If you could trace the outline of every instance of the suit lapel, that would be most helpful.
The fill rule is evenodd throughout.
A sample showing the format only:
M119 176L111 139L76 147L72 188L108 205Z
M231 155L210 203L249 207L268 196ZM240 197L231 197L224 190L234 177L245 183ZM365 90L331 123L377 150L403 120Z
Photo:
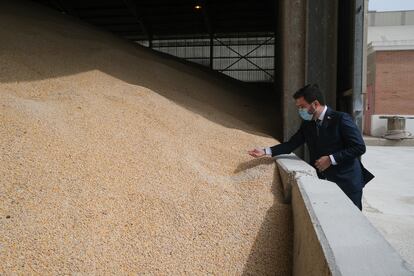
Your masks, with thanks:
M333 110L329 107L328 107L323 120L322 122L322 126L323 128L327 128L332 122L333 120Z

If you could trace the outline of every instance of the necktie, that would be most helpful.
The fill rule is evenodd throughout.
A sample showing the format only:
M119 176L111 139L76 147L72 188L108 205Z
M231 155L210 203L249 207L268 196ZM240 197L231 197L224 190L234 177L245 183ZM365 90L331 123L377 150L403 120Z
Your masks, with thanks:
M319 130L322 124L322 121L319 119L318 118L315 122L316 126L317 136L319 136Z
M322 124L322 120L318 119L317 118L316 123L317 127L320 127Z

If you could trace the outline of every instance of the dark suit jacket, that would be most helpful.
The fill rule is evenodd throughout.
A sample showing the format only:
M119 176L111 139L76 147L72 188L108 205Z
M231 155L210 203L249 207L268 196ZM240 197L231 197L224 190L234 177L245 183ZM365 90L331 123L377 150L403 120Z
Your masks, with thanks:
M328 107L321 126L317 127L315 121L303 121L299 129L288 141L272 147L272 156L290 153L295 149L305 143L307 144L309 150L310 160L310 165L314 166L315 161L322 156L327 156L332 154L338 165L332 165L322 173L318 173L319 177L334 182L347 194L360 191L374 176L370 172L365 169L360 161L359 157L366 152L366 148L361 133L353 121L352 117L346 113L335 111Z

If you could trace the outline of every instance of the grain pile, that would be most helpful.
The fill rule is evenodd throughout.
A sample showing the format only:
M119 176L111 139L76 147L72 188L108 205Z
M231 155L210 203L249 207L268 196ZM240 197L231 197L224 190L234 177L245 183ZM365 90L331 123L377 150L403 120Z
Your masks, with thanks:
M166 59L77 21L29 3L13 4L1 1L0 9L0 32L0 274L20 273L61 274L137 273L143 275L213 274L217 275L264 274L285 275L290 274L291 222L289 206L282 204L275 165L267 159L253 160L245 153L251 146L274 144L275 140L259 133L253 124L259 125L264 119L255 112L254 103L235 93L237 88L200 70Z

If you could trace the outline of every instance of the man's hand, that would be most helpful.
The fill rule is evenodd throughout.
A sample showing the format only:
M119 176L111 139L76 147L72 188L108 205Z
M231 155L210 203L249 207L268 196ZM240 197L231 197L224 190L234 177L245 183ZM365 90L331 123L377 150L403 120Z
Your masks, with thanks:
M332 165L331 160L329 156L322 156L315 162L315 166L320 172L324 171Z
M253 157L258 158L266 155L264 150L262 149L256 149L248 151L249 155L251 155Z

